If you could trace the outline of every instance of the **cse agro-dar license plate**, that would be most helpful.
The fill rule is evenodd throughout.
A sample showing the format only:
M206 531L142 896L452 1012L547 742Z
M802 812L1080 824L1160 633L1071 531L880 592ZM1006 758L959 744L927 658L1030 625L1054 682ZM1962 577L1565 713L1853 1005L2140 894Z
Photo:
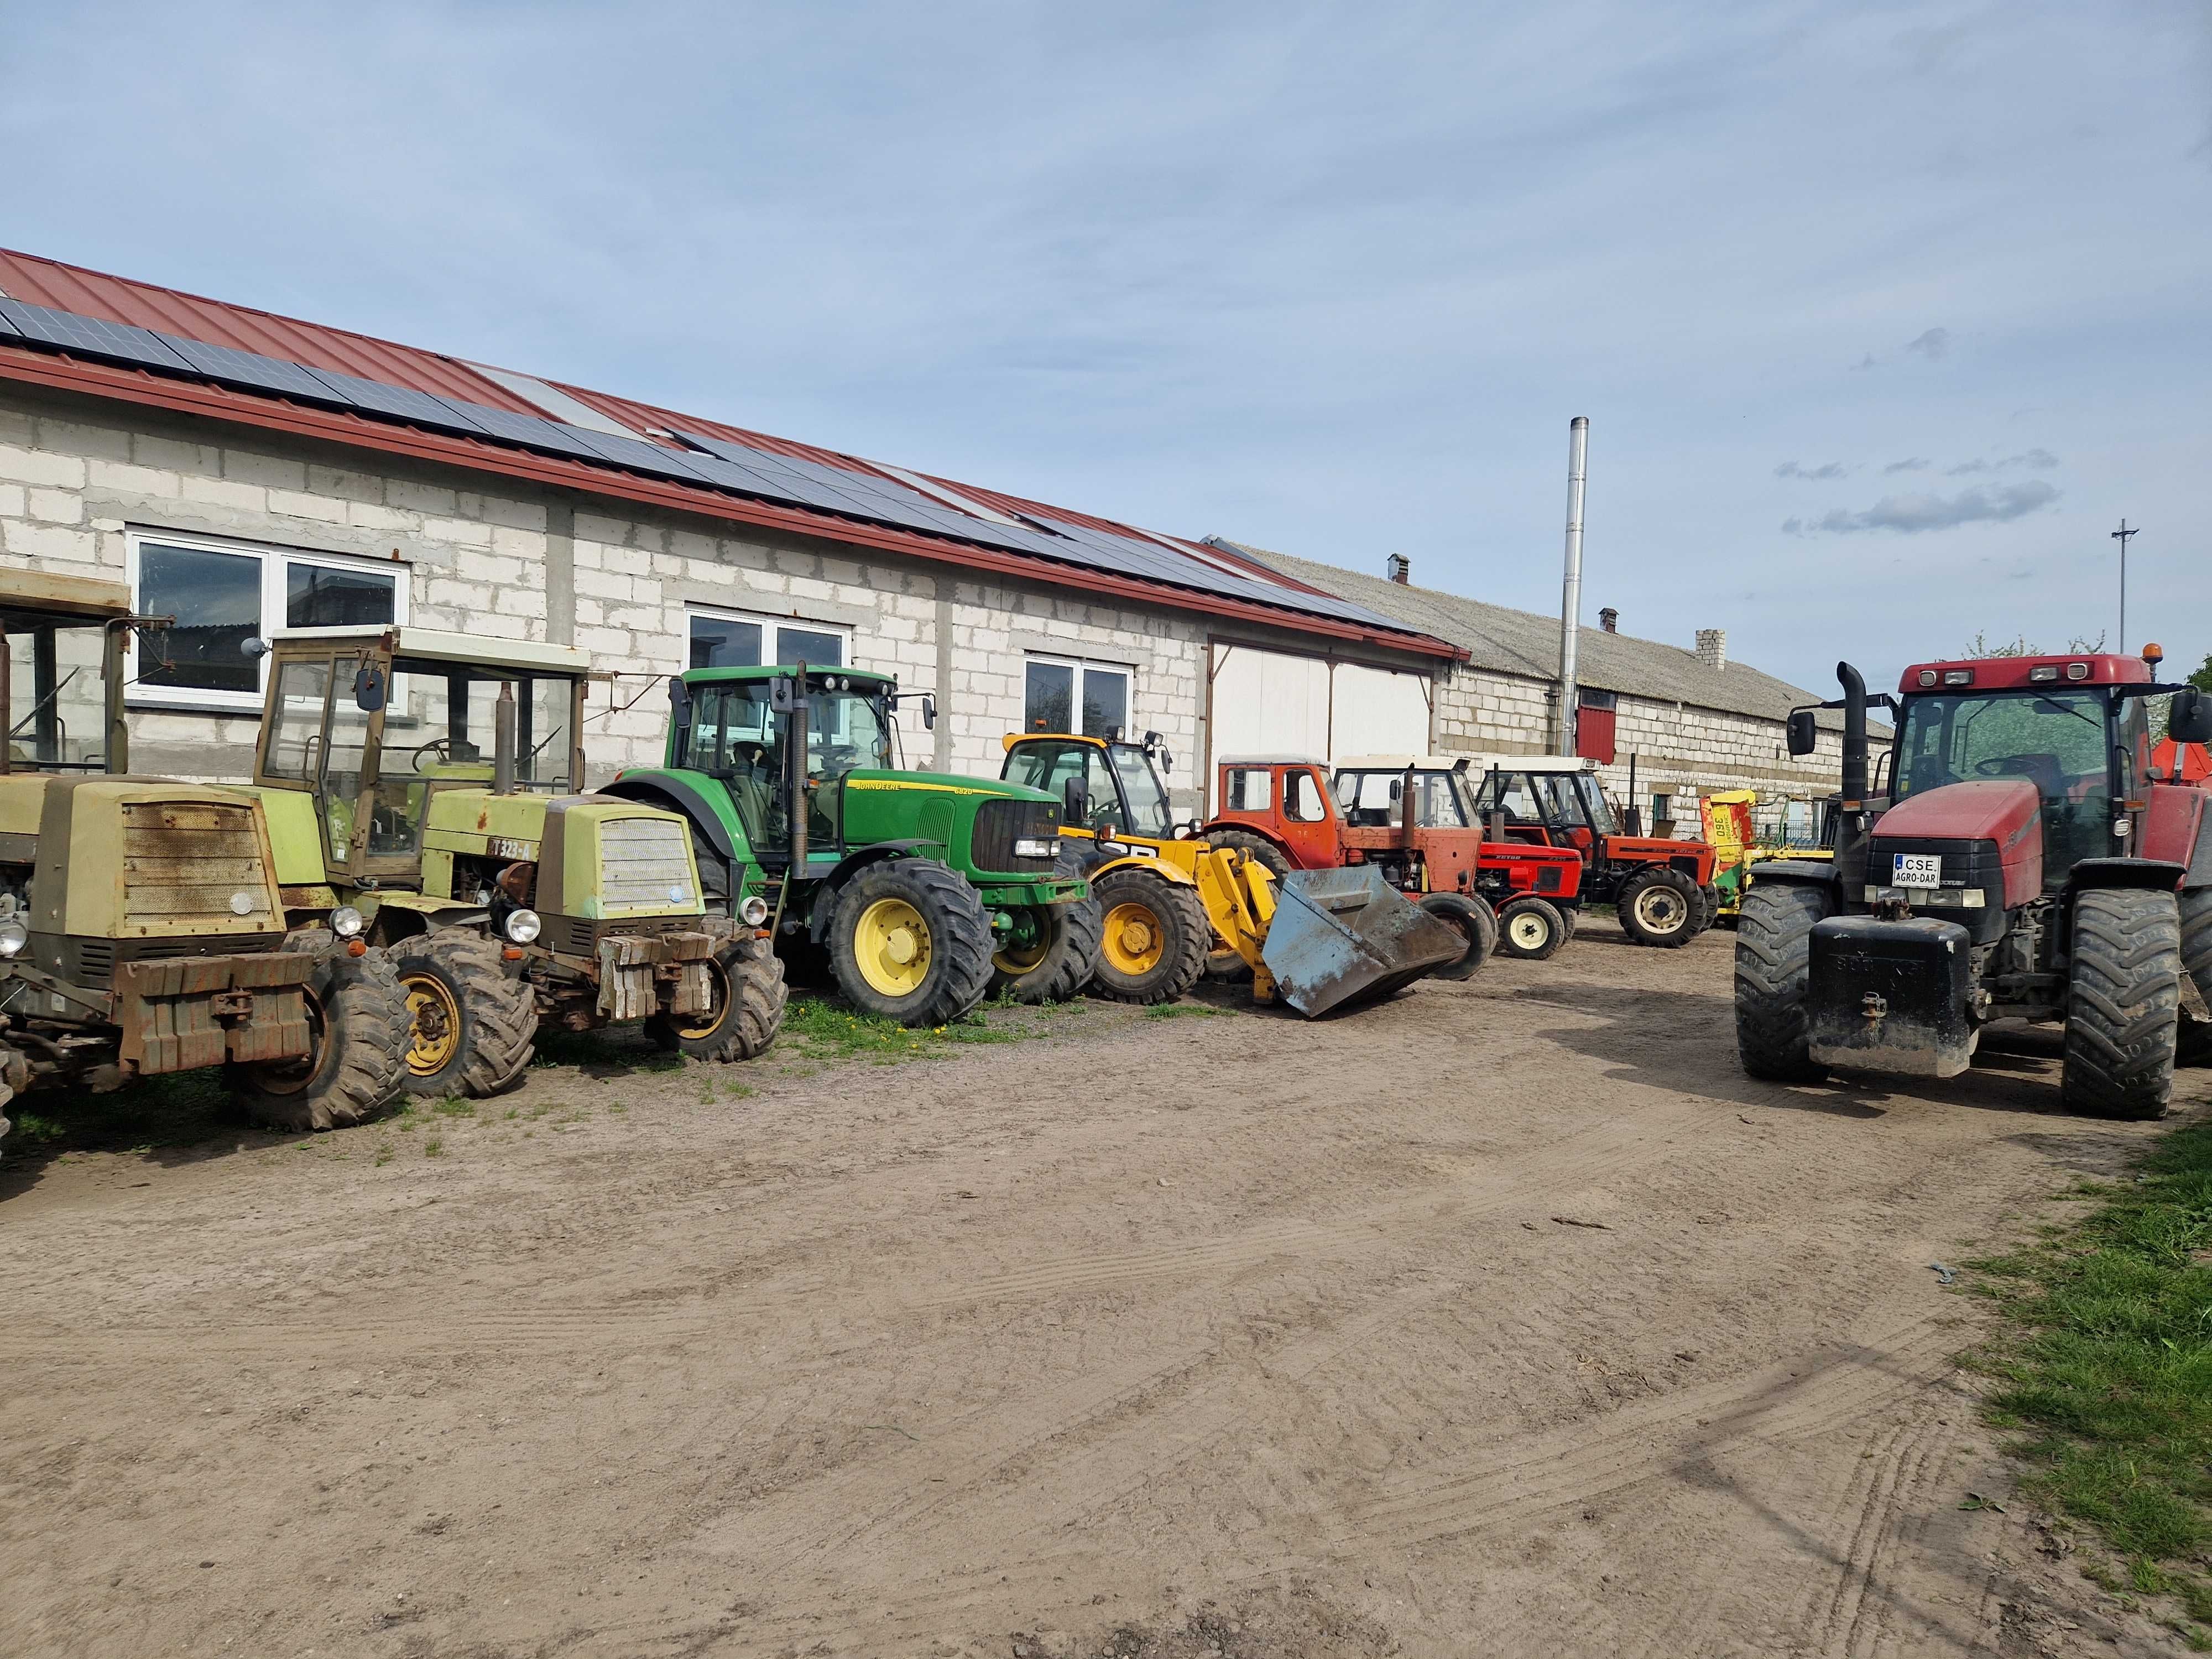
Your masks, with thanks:
M1892 884L1896 887L1934 890L1941 887L1942 860L1940 854L1894 854Z

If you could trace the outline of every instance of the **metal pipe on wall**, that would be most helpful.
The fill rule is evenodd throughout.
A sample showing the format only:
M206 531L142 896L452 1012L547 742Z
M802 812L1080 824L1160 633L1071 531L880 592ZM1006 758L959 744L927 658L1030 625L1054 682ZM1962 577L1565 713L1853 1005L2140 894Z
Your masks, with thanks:
M1575 752L1577 652L1583 544L1583 532L1589 421L1587 416L1576 416L1571 423L1570 467L1560 642L1559 690L1557 753L1568 756Z

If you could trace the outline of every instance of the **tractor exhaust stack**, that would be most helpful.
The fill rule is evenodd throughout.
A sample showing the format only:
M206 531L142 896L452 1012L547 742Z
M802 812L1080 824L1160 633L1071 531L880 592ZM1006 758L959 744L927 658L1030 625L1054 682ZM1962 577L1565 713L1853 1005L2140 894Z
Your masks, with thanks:
M1860 883L1868 836L1866 803L1869 783L1869 750L1866 690L1862 674L1849 662L1838 662L1836 673L1843 691L1844 728L1835 867L1847 883L1846 891Z
M492 793L506 796L515 792L518 769L518 710L512 683L502 681L493 710L494 750Z
M1587 416L1576 416L1571 425L1570 465L1560 641L1559 695L1557 753L1577 753L1577 647L1583 549L1583 529L1589 421Z

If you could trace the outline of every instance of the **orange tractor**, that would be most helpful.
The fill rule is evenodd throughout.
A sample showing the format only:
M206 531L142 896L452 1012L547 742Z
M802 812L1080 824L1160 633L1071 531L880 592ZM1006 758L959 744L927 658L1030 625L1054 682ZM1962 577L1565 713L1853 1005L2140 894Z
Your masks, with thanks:
M1320 763L1296 756L1225 757L1218 766L1219 811L1197 832L1212 846L1241 849L1277 873L1364 864L1376 866L1384 880L1462 933L1469 942L1464 971L1471 973L1494 947L1528 959L1548 957L1572 934L1572 915L1580 904L1581 856L1575 851L1486 839L1475 817L1467 757L1398 756L1347 757L1337 769L1333 785Z

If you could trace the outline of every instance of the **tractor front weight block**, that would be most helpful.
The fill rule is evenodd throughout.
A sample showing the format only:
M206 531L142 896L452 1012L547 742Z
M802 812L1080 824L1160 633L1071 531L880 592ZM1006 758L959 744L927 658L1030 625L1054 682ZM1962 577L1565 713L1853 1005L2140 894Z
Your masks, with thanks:
M1972 989L1971 941L1967 929L1954 922L1920 917L1901 920L1845 915L1819 921L1811 931L1807 1006L1810 1058L1819 1065L1945 1079L1968 1070L1978 1034L1970 1016Z

